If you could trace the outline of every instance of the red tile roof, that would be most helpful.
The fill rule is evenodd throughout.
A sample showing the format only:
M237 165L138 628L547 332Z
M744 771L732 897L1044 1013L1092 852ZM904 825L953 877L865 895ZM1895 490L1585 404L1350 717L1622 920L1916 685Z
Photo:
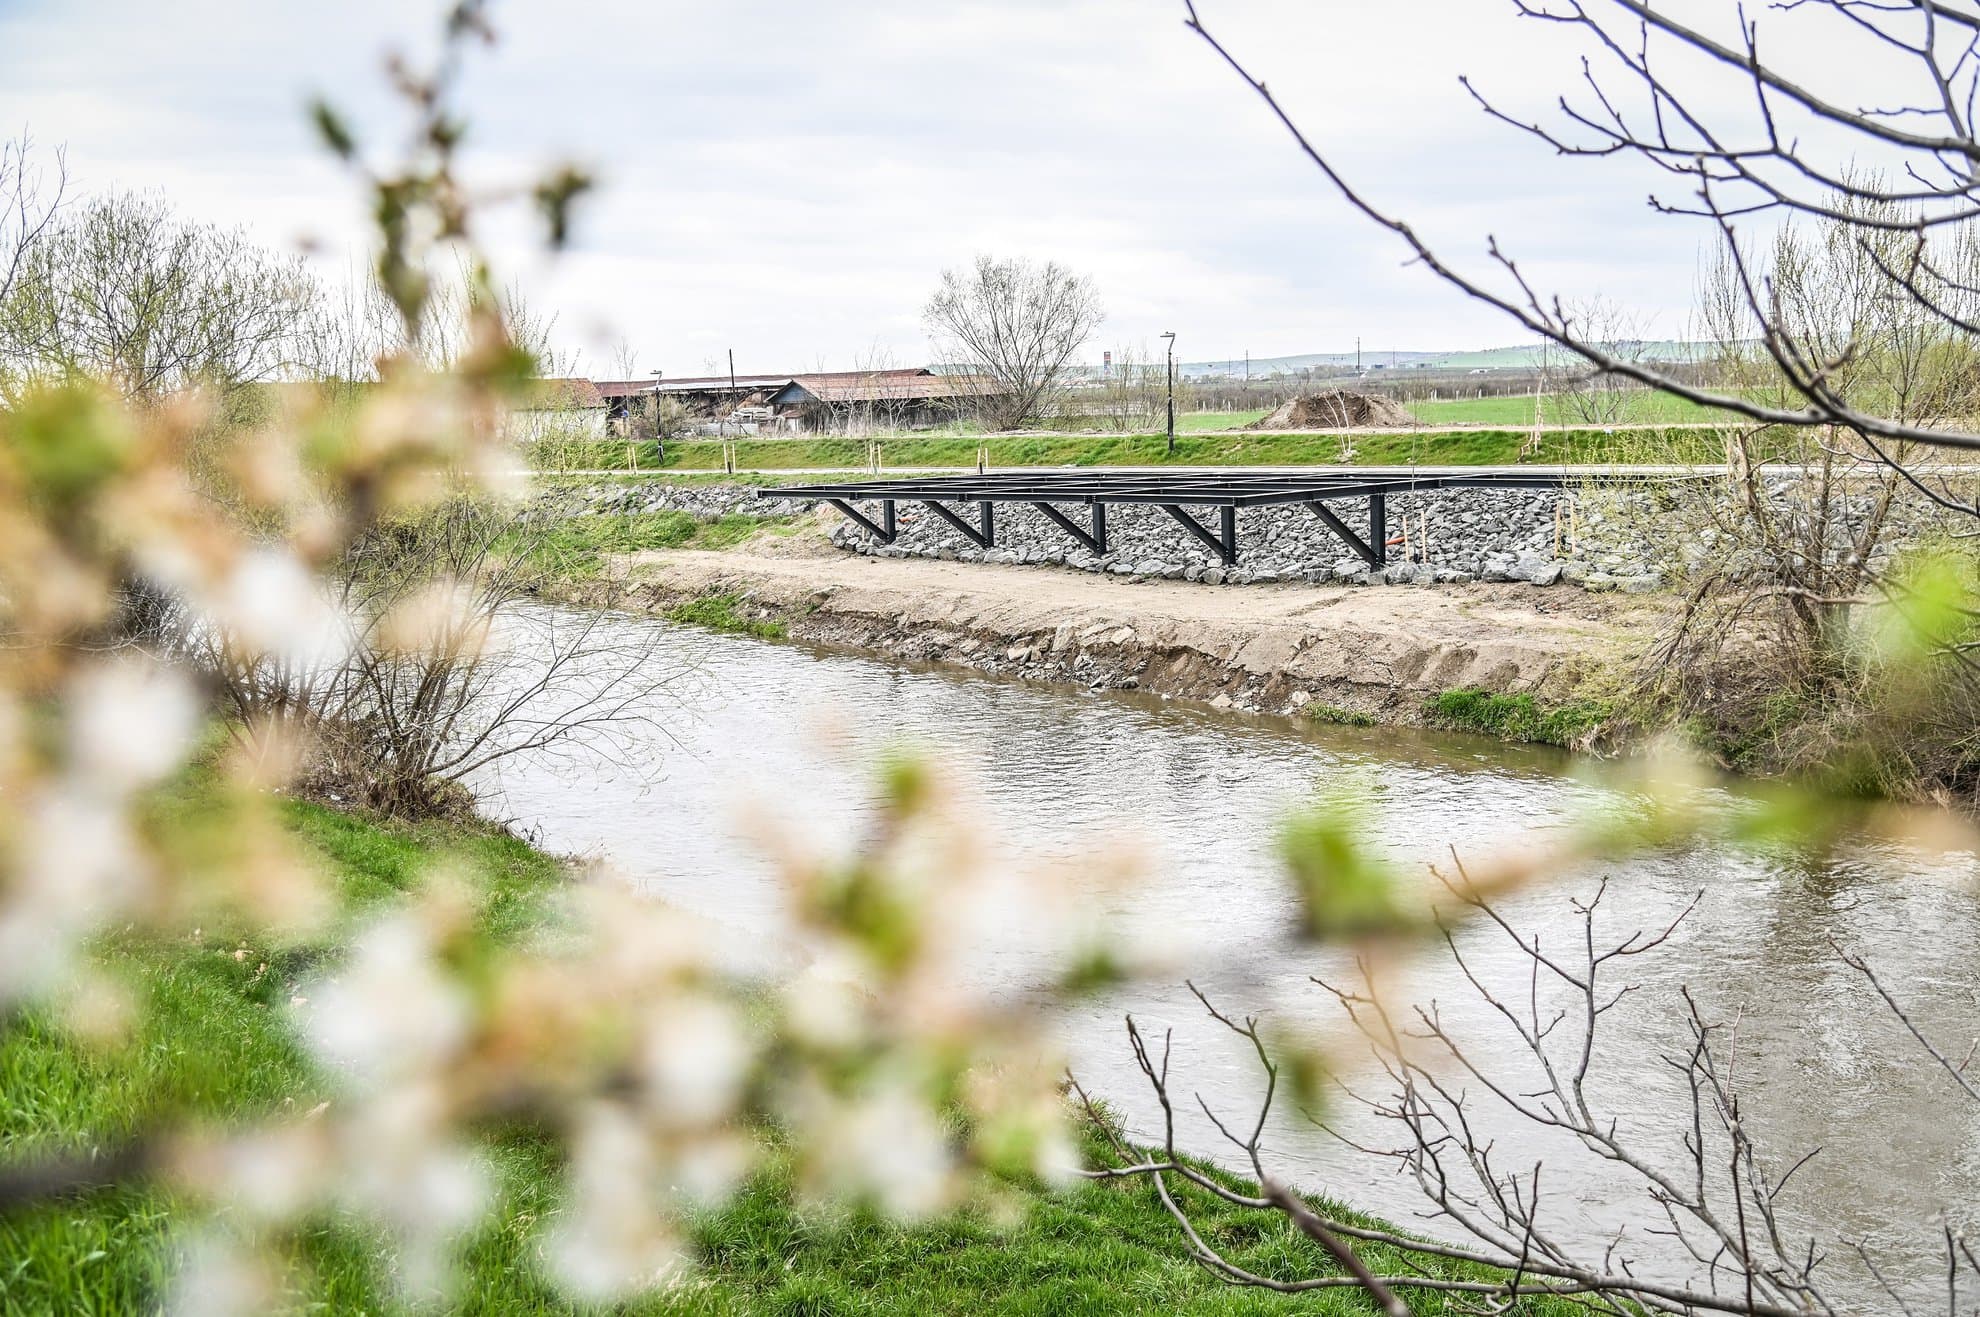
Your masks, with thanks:
M906 380L929 377L932 373L925 366L864 371L815 372L801 377L795 374L738 374L732 378L737 391L777 390L800 378L816 380L826 384L872 383L878 381ZM602 397L622 397L658 392L726 392L731 386L732 376L716 376L646 379L623 381L597 381L594 386Z
M992 390L987 381L976 381L964 377L940 376L925 372L835 372L831 373L798 376L791 382L821 401L831 403L930 400L981 396Z

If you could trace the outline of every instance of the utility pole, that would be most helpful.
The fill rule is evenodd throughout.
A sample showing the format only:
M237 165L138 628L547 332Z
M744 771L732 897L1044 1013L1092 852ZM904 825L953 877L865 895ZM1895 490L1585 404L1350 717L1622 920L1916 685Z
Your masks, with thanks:
M1166 349L1167 381L1167 442L1166 451L1169 456L1173 456L1175 451L1175 416L1174 395L1175 361L1174 351L1175 333L1167 330L1162 336L1167 340Z
M1355 367L1356 376L1359 376L1362 371L1362 362L1361 339L1357 335L1356 344Z
M737 404L733 350L731 347L728 351L729 377L731 386L731 394L726 411L718 421L718 435L726 438L726 420L732 416Z

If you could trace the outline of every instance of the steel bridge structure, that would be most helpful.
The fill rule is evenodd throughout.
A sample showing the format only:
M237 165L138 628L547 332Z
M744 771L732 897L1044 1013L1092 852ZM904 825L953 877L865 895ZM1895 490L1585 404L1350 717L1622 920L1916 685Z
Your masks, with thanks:
M1219 555L1226 567L1238 563L1238 516L1241 509L1296 504L1308 508L1316 520L1373 568L1385 565L1388 496L1456 488L1555 489L1671 484L1699 477L1613 470L1460 471L1368 468L1354 471L1125 472L1101 469L1012 471L970 475L902 478L764 488L758 496L771 500L826 501L880 542L891 544L898 536L897 505L902 502L920 502L977 547L995 547L997 504L1030 504L1081 547L1100 557L1108 552L1107 508L1114 505L1141 504L1161 507L1181 529ZM1359 535L1328 504L1349 499L1366 499L1368 535ZM856 507L855 502L880 503L878 521ZM1068 514L1067 507L1087 509L1083 519ZM975 508L970 517L951 505Z

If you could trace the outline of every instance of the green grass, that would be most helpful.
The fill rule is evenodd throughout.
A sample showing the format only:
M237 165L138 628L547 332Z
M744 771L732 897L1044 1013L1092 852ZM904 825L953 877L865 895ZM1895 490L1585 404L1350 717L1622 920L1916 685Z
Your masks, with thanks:
M1210 411L1179 414L1176 419L1176 427L1179 433L1198 433L1239 429L1264 417L1268 412L1264 408L1254 410L1216 412Z
M98 961L148 1007L139 1034L112 1052L86 1051L33 1012L14 1017L0 1035L0 1155L8 1158L117 1143L162 1120L229 1121L311 1106L326 1090L285 1027L286 1003L300 982L331 948L327 942L282 948L249 945L217 929L196 940L171 941L123 935L97 948ZM153 1309L169 1271L169 1233L184 1211L162 1193L134 1188L0 1218L0 1313L137 1313ZM514 838L485 829L386 827L297 802L286 807L287 821L336 880L345 910L353 916L406 892L441 851L456 855L480 878L482 928L491 936L507 937L536 922L543 898L562 881L558 864ZM348 1230L327 1229L305 1250L327 1273L319 1279L323 1293L364 1293L376 1311L380 1267L376 1248ZM171 807L201 809L197 796Z
M561 518L531 531L524 548L534 564L565 579L591 579L600 574L610 556L650 550L685 548L715 550L728 548L764 530L788 530L797 519L787 514L756 516L733 512L714 521L702 521L685 511L670 510L640 513L587 515Z
M1427 703L1425 713L1431 724L1444 729L1476 732L1506 740L1571 747L1607 721L1614 711L1605 701L1584 700L1544 705L1528 694L1499 695L1472 688L1459 688L1441 693Z
M1236 431L1178 434L1175 453L1170 454L1163 434L1015 435L983 439L927 436L879 439L883 470L912 467L973 468L980 449L987 449L991 467L1135 465L1296 465L1341 463L1344 445L1338 435ZM1675 429L1615 433L1586 428L1547 433L1537 451L1526 455L1530 432L1510 429L1483 429L1453 433L1375 432L1350 436L1348 462L1358 465L1450 464L1455 465L1506 465L1521 462L1686 462L1723 460L1723 445L1717 432ZM739 441L735 446L742 469L865 470L871 441L827 436ZM692 441L668 444L663 470L674 473L722 471L721 444Z
M1372 727L1377 725L1376 719L1367 714L1315 701L1303 706L1302 715L1310 721L1320 724L1356 727Z
M1227 1287L1187 1259L1178 1231L1145 1184L1086 1184L1056 1196L1016 1190L1014 1218L975 1213L904 1227L862 1216L828 1218L797 1205L789 1163L774 1146L767 1164L732 1201L691 1221L689 1234L702 1267L689 1285L614 1310L634 1314L980 1314L1071 1315L1158 1311L1209 1317L1287 1312L1286 1299ZM112 1053L85 1052L30 1011L0 1033L0 1154L107 1144L169 1114L224 1122L309 1106L326 1090L284 1025L283 1004L335 942L235 956L236 940L214 934L195 940L112 939L96 950L103 967L127 979L154 1007L140 1037ZM0 1314L109 1314L154 1311L170 1272L172 1231L193 1224L190 1208L152 1190L128 1188L0 1218ZM286 821L334 877L347 914L356 915L411 892L437 856L454 855L478 883L480 927L496 940L526 934L564 878L559 864L510 836L474 827L387 825L306 804L286 805ZM542 1278L536 1239L559 1208L557 1149L540 1135L493 1131L484 1147L497 1175L498 1201L490 1220L464 1247L454 1311L469 1314L577 1314ZM383 1242L347 1222L321 1221L293 1249L295 1311L394 1313L409 1311L389 1290ZM1327 1259L1275 1215L1243 1211L1183 1189L1202 1233L1240 1265L1280 1278L1328 1271ZM1300 1301L1298 1312L1362 1315L1374 1309L1355 1293L1329 1291ZM1440 1314L1456 1308L1426 1296L1417 1311ZM192 793L174 807L200 809Z
M697 626L720 633L745 635L763 639L783 639L787 633L786 625L776 620L746 616L741 610L746 605L741 596L731 593L717 593L678 603L667 611L666 616L672 622Z
M1406 404L1408 410L1426 425L1530 426L1534 423L1535 401L1531 394L1464 399L1428 399ZM1617 424L1656 425L1708 422L1724 418L1725 414L1670 395L1645 390L1629 392L1621 397ZM1567 395L1553 394L1543 396L1542 420L1549 426L1572 426L1586 424Z

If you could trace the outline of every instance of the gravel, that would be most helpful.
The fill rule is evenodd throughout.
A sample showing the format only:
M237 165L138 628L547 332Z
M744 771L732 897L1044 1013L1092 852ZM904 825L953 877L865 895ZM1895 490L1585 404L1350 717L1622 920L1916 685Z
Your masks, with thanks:
M1728 549L1726 537L1667 492L1584 493L1555 490L1451 489L1388 497L1388 563L1373 570L1303 506L1248 508L1239 513L1239 563L1229 567L1157 506L1122 504L1108 508L1109 553L1096 557L1030 505L1000 503L995 510L996 545L985 551L918 502L897 505L898 538L884 545L849 520L835 525L830 538L842 550L872 556L1067 568L1134 579L1167 579L1223 586L1298 581L1377 585L1433 585L1479 580L1637 593L1656 590L1705 568L1766 575L1770 566L1757 548ZM761 500L755 487L736 484L679 484L611 483L558 493L545 500L552 515L685 511L703 520L804 511L818 504ZM1879 556L1894 552L1930 525L1931 510L1914 501L1895 506ZM1840 494L1836 533L1839 541L1871 513L1868 494ZM1366 500L1336 500L1329 506L1357 535L1367 538ZM1087 509L1069 505L1061 509L1083 526ZM878 501L855 505L877 523ZM1786 482L1781 479L1770 491L1784 505Z

